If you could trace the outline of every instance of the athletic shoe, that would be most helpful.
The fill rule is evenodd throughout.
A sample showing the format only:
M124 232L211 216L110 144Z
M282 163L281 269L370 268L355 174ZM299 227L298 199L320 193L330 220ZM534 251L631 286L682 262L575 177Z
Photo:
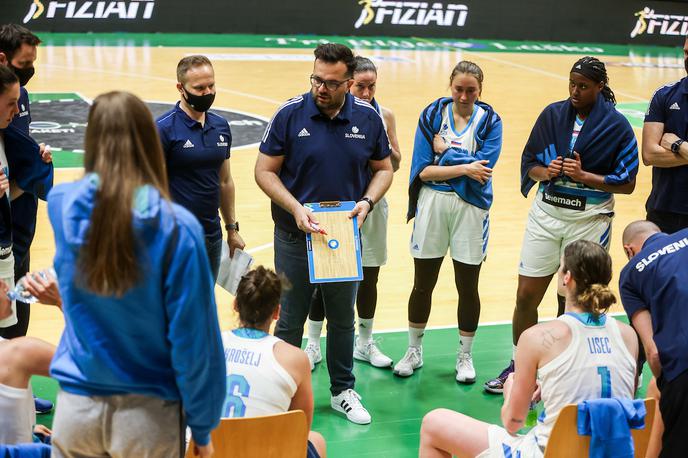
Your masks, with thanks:
M457 382L465 384L471 384L475 383L476 375L474 367L471 353L463 352L459 351L456 366L456 378Z
M362 345L357 337L353 355L355 359L368 362L374 367L385 368L392 366L393 360L381 352L374 340L372 340Z
M394 367L394 374L401 377L410 377L414 372L414 370L423 366L422 353L422 347L409 346L405 355Z
M34 396L34 400L35 408L37 414L44 414L48 413L52 411L54 406L52 402L44 399L38 398Z
M347 389L339 394L331 397L331 407L338 412L344 413L349 421L358 424L369 424L371 421L371 416L360 401L361 397L357 392L352 389Z
M485 382L484 387L485 391L496 394L502 394L503 390L504 384L509 375L514 372L514 362L515 361L511 360L509 365L501 372L499 376L489 381Z
M316 344L308 343L304 350L309 360L310 366L311 371L313 371L316 365L322 361L322 356L320 346Z

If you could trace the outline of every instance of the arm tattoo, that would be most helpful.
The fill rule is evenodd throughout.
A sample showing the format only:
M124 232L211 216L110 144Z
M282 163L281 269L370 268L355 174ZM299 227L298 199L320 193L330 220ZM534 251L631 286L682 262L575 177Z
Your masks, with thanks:
M543 330L542 333L542 346L547 350L551 349L556 342L562 338L556 336L549 330Z

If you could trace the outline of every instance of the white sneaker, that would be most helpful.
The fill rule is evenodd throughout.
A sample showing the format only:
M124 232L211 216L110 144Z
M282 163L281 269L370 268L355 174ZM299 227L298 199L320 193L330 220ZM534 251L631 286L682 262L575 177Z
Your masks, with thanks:
M331 407L338 412L344 413L349 421L358 424L369 424L371 421L371 416L360 401L361 397L357 392L352 389L347 389L339 394L331 397Z
M394 374L398 376L405 377L411 376L415 370L423 366L422 353L422 347L409 346L404 356L394 367Z
M314 370L316 364L322 362L322 356L320 346L316 344L308 343L304 350L309 360L311 372Z
M375 367L382 368L386 368L392 366L393 360L380 351L375 341L371 340L366 343L361 344L361 342L357 337L353 355L355 359L368 362Z
M471 353L466 353L459 351L456 366L456 381L460 383L469 384L475 383L476 377L475 369L474 368Z

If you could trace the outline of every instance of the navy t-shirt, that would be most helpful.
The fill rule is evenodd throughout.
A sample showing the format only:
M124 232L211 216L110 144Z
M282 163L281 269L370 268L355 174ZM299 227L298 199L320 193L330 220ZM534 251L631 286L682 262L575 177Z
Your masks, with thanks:
M371 105L347 93L345 103L339 113L332 119L321 113L309 92L287 101L274 115L267 128L260 146L260 152L272 156L285 156L279 176L286 189L301 203L328 201L357 201L362 197L370 181L369 160L382 160L390 154L389 141L380 116ZM297 232L298 228L292 215L272 202L272 217L277 227L290 232Z
M669 84L658 89L653 96L644 120L646 122L657 122L664 123L664 133L672 133L684 140L688 139L688 78L684 78L679 81ZM683 166L663 168L659 167L652 167L652 189L646 204L646 209L684 214L688 214L688 164Z
M620 294L624 308L630 319L639 310L648 310L651 315L655 342L659 353L664 378L669 382L688 369L688 228L672 234L659 233L651 236L645 243L642 250L632 258L622 271L620 277Z
M229 158L232 139L229 124L225 118L208 111L204 126L192 119L182 110L178 102L174 108L157 119L157 124L166 159L170 193L174 201L189 210L201 222L207 241L215 241L222 238L218 209L220 202L220 172L225 160Z

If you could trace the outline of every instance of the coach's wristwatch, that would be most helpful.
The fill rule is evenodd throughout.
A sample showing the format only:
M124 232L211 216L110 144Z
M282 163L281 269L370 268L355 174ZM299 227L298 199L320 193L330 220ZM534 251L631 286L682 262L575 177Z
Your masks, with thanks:
M683 141L685 140L679 139L678 140L671 144L671 151L675 154L679 154L681 144L685 142Z
M374 203L372 199L370 197L364 196L357 202L362 202L364 201L368 203L370 208L369 209L368 213L372 212L374 207Z
M233 230L237 232L239 232L239 223L237 220L236 222L228 224L225 225L225 229L228 231Z

